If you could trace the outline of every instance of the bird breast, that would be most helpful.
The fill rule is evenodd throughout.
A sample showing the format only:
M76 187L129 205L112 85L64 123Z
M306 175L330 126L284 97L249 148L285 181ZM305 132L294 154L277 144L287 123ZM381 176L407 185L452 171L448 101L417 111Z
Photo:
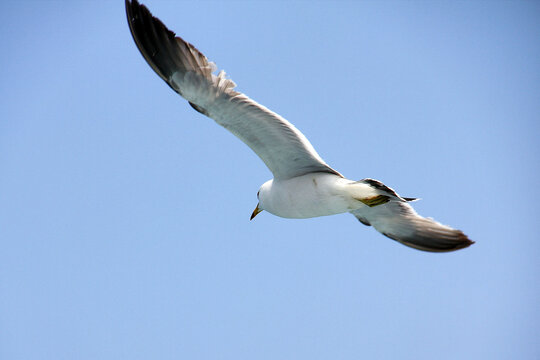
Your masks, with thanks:
M333 174L323 173L310 173L305 175L285 180L274 179L267 182L260 188L259 199L261 208L277 216L288 218L307 218L338 214L351 211L358 208L361 204L351 196L350 187L354 182Z

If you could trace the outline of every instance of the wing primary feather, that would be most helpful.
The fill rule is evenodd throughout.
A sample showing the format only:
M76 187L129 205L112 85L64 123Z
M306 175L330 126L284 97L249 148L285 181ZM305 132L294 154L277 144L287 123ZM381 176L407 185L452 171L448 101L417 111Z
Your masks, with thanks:
M373 207L364 206L351 212L358 220L365 224L367 223L371 225L378 231L387 237L410 247L420 250L432 252L446 252L453 251L468 247L474 243L461 231L442 224L430 218L426 218L418 215L408 203L397 200L393 200L388 203Z

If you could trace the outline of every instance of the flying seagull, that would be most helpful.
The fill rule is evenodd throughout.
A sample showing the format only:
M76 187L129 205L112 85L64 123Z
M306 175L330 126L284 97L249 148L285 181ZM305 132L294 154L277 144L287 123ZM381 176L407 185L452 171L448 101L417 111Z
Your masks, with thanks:
M349 180L325 163L308 140L296 127L279 115L234 89L237 85L228 78L223 70L216 74L217 67L197 49L171 31L143 5L136 0L126 0L127 20L136 45L149 65L173 90L186 99L195 110L211 118L234 134L255 152L272 172L274 178L264 183L257 193L258 203L250 218L252 219L263 210L284 218L309 218L350 212L363 224L373 227L384 235L407 246L421 250L435 252L446 252L464 248L474 243L463 232L441 224L432 219L419 216L409 203L417 199L401 197L392 189L379 181L367 178L359 181Z

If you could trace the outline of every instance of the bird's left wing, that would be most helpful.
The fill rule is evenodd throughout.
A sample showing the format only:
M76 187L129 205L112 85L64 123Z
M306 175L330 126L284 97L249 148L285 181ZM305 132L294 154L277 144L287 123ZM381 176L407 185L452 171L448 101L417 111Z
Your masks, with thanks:
M365 225L372 226L384 235L407 246L421 250L433 252L445 252L457 250L467 247L474 243L461 231L442 224L430 218L425 218L417 214L415 210L405 201L394 198L386 203L372 207L364 206L351 212L357 219Z
M223 71L216 75L212 73L217 69L205 56L192 45L176 35L171 31L144 6L139 4L137 0L126 0L126 9L129 26L135 42L145 59L158 75L175 91L188 100L192 107L211 118L234 134L250 147L263 161L271 171L275 178L286 179L314 172L323 172L341 175L324 162L304 135L285 119L249 98L245 95L234 90L235 83L226 77Z

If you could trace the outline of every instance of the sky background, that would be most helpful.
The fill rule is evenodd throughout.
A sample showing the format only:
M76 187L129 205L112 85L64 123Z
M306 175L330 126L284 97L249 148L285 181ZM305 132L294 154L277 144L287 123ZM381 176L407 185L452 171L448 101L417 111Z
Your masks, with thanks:
M258 189L272 174L248 147L211 120L194 111L155 74L140 55L129 33L123 1L3 1L0 6L0 247L0 359L13 359L540 359L539 163L540 157L540 3L531 1L433 2L186 2L146 0L146 4L167 26L192 43L229 74L241 91L290 120L304 133L327 162L350 179L376 178L405 196L423 198L414 205L419 213L463 230L476 244L465 250L446 254L426 253L407 248L360 224L349 214L304 220L281 219L264 212L250 223Z

